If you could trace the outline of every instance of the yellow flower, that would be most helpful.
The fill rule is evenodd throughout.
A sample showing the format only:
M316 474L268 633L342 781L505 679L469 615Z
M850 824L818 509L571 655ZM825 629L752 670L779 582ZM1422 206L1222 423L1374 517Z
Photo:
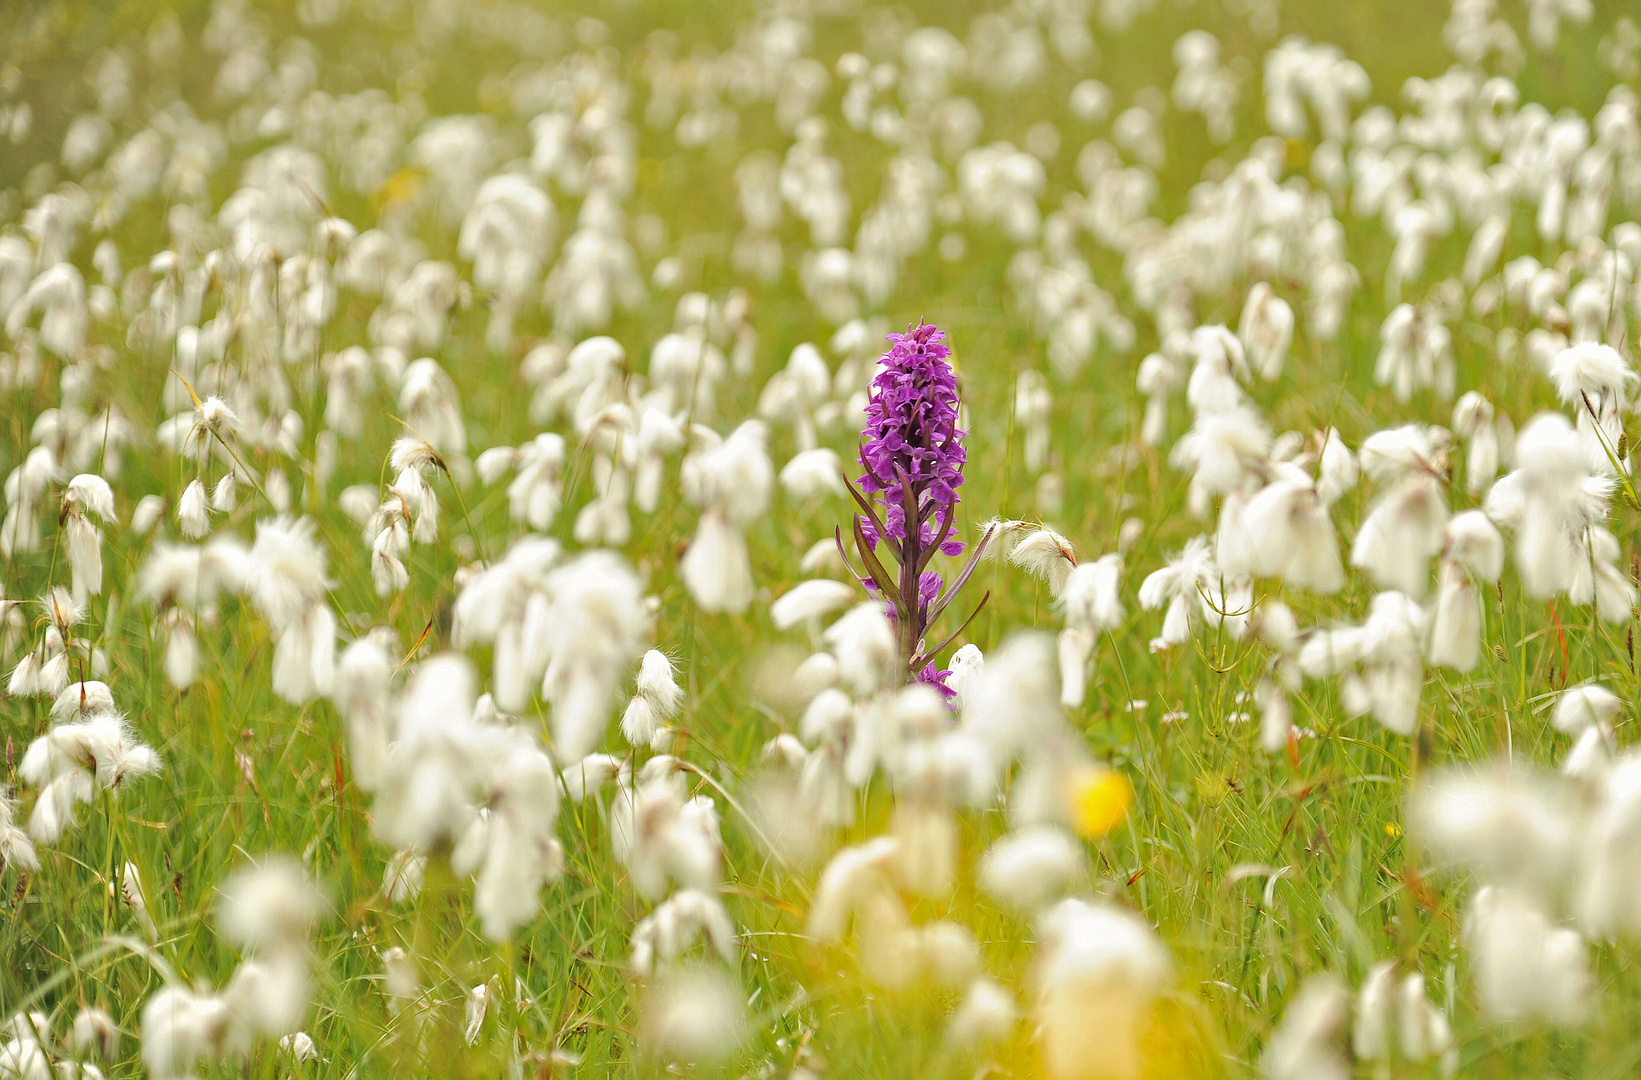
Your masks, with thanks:
M1071 783L1072 816L1077 831L1087 838L1097 838L1105 835L1125 819L1134 802L1134 791L1127 778L1121 773L1105 765L1094 764L1080 770Z
M416 196L425 184L425 177L418 171L406 168L401 170L388 179L372 196L373 205L378 211L393 203L410 200Z

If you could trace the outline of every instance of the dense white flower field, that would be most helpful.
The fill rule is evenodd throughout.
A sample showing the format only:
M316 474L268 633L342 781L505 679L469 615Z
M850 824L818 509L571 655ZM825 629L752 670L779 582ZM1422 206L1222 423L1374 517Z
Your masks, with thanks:
M5 741L0 818L0 1077L600 1076L1181 1078L1629 1077L1641 1070L1641 752L1632 748L1638 560L1629 428L1641 404L1641 12L1588 0L1120 0L612 2L579 9L522 0L179 0L174 5L45 0L0 11L0 629Z

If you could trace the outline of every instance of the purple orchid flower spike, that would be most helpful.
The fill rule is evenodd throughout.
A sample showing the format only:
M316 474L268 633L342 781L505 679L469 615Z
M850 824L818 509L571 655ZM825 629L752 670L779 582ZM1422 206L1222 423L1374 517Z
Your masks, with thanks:
M906 678L929 682L944 690L944 674L932 659L964 629L984 605L988 594L958 629L933 648L927 648L924 635L965 584L996 533L990 529L982 536L964 569L948 588L941 574L928 566L936 553L959 556L966 545L956 537L955 513L966 460L965 431L958 427L958 386L944 334L936 325L921 322L903 334L888 334L891 347L879 361L880 369L872 383L858 457L865 473L849 489L859 508L852 525L855 548L865 570L857 575L869 591L887 598L906 663ZM896 567L891 572L881 557L885 551ZM841 529L836 536L841 553L844 547Z

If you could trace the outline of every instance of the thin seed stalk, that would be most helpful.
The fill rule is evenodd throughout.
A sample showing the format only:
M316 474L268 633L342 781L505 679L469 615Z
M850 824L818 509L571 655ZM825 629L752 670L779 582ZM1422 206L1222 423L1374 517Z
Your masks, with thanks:
M109 889L108 901L104 908L103 935L106 939L112 932L113 917L121 897L121 885L115 874L116 848L116 805L112 789L104 789L104 804L107 832L104 866L104 877Z
M419 997L432 1001L429 984L438 966L433 963L433 949L440 941L444 913L457 903L455 875L450 865L448 844L441 844L428 854L412 932L410 956L417 970ZM414 1016L408 1017L413 1038L407 1044L416 1071L439 1076L465 1075L458 1055L463 1036L449 1008L437 1008L431 1046L424 1041L421 1021Z

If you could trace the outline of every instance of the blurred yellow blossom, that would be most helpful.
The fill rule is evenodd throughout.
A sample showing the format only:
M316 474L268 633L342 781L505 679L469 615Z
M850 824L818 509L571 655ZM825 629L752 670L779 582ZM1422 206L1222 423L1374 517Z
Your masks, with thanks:
M1134 792L1131 784L1121 772L1101 764L1093 764L1080 771L1071 783L1072 817L1076 830L1086 838L1096 838L1106 835L1126 818L1133 804Z

